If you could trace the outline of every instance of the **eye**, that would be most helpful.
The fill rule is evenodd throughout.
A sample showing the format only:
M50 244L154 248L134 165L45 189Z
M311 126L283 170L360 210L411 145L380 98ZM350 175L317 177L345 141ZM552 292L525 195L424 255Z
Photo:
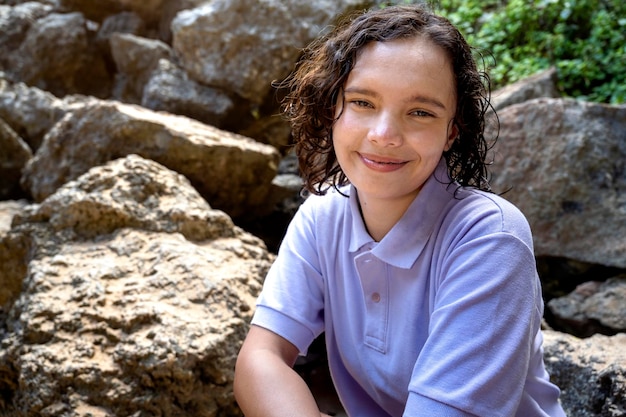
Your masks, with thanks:
M372 104L366 101L357 99L353 99L355 100L351 100L350 103L353 104L358 107L367 108L371 108L373 107Z
M421 117L433 117L435 116L431 113L423 110L415 110L410 113L410 114L414 116Z

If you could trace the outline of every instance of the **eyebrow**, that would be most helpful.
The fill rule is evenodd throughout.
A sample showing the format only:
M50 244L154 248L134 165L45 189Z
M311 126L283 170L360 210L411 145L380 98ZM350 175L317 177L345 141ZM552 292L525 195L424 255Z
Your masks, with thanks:
M426 104L430 104L440 108L446 110L445 105L439 100L433 97L418 94L409 98L406 102L417 102ZM364 88L355 87L345 88L344 93L353 93L367 95L376 98L380 97L380 94L372 90Z

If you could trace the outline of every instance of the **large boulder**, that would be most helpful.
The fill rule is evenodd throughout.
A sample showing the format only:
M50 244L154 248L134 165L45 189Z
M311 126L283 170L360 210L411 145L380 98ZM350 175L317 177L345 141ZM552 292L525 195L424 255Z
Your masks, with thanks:
M261 144L248 138L224 131L185 117L151 111L141 107L117 102L91 99L66 114L47 135L42 145L24 169L22 184L38 202L52 194L64 183L77 178L91 168L110 160L130 154L137 154L160 163L186 176L214 208L222 209L232 216L254 216L271 209L274 203L271 198L273 188L272 181L276 174L279 154L272 146Z
M297 0L212 0L201 6L179 12L171 23L173 48L182 66L192 78L203 84L227 89L254 103L262 103L270 91L272 82L283 78L290 72L302 49L332 23L336 15L359 6L368 5L372 2L355 0L328 0L312 2Z
M506 86L492 92L491 97L491 103L495 110L497 111L511 105L521 103L533 99L546 97L555 98L561 97L557 87L557 72L555 66L545 70Z
M536 255L568 258L586 262L622 268L626 268L626 216L623 211L626 206L626 105L611 105L583 102L571 99L544 99L531 100L504 108L499 112L500 126L499 139L494 150L495 157L493 187L498 192L508 191L503 196L518 206L529 220L534 234Z
M46 16L53 11L53 7L36 2L26 2L13 6L4 4L0 4L0 70L9 71L14 67L16 57L15 52L23 42L31 28L38 19Z
M260 240L234 226L226 214L211 208L185 178L154 162L132 155L92 169L14 219L12 230L0 237L0 259L11 258L24 264L17 273L0 272L1 301L6 313L0 357L0 391L5 402L3 415L38 416L113 416L148 415L175 416L227 416L240 414L232 394L233 369L238 350L245 335L262 280L273 259ZM7 295L9 286L16 293ZM7 281L19 279L20 285Z
M10 43L20 43L5 53L6 68L3 68L13 82L22 81L29 85L38 87L59 96L78 93L104 97L109 97L112 83L112 78L108 72L104 58L95 41L95 32L90 30L88 22L81 13L50 13L24 25L19 37L14 35Z

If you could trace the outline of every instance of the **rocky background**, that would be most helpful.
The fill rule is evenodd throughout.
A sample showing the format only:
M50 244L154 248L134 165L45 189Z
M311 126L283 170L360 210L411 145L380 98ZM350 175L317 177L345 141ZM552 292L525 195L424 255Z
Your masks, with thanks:
M328 27L340 13L376 4L363 0L43 0L36 2L0 0L0 416L240 416L232 394L233 365L264 278L288 220L300 203L300 181L289 147L289 129L278 115L278 92L270 84L287 76L303 46ZM571 417L626 416L626 107L584 102L559 96L553 69L493 93L501 125L495 155L493 188L520 207L531 223L545 299L545 359L553 380L562 388L562 405ZM323 349L315 349L298 367L314 389L323 410L342 415L325 377Z

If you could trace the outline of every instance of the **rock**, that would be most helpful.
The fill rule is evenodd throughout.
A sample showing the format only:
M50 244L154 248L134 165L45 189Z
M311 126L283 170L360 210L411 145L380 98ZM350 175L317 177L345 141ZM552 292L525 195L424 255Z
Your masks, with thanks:
M0 70L11 72L15 65L16 56L15 52L23 42L31 28L37 20L51 13L53 10L52 6L42 4L38 2L26 2L13 7L5 4L0 4Z
M95 42L108 64L113 68L113 58L110 43L111 37L116 34L127 34L142 37L146 35L147 30L144 22L139 15L133 12L123 12L106 17L98 29L95 38Z
M130 155L125 158L112 162L105 166L92 169L74 181L69 182L42 202L37 211L37 221L45 221L58 232L69 230L83 238L93 238L102 234L108 234L120 228L130 228L171 233L178 232L190 241L200 241L224 237L232 237L233 222L225 213L217 210L210 210L210 206L198 195L196 190L188 186L187 179L180 175L162 175L163 168L158 164L135 155Z
M10 230L13 218L16 214L21 213L24 207L28 205L27 200L10 200L6 201L0 201L0 236L4 235L8 231Z
M91 0L60 0L60 5L65 9L80 12L89 19L97 22L101 22L106 18L112 15L124 12L133 12L140 16L146 23L154 25L160 20L161 14L161 9L165 0L103 0L95 2Z
M250 139L218 129L184 117L163 113L157 113L137 106L93 99L72 110L49 132L42 145L24 169L22 183L36 201L41 201L53 193L64 183L77 178L91 168L115 158L130 154L137 154L160 163L173 170L186 176L211 206L225 211L232 217L245 215L254 216L272 208L274 203L271 199L272 181L276 174L279 154L273 147L261 144Z
M238 133L253 138L262 143L267 143L277 148L282 154L286 154L289 150L292 144L290 135L291 129L287 121L275 112L274 114L260 118Z
M492 93L491 103L496 111L508 106L533 99L546 97L553 98L558 98L562 95L558 92L557 85L557 74L555 66L538 73L497 90Z
M550 331L544 331L544 357L547 370L553 380L561 389L561 402L568 417L623 417L626 413L626 345L626 334L622 333L613 336L595 335L587 339L580 339L568 334Z
M27 241L30 249L21 260L28 268L23 267L21 291L10 306L0 353L0 389L6 401L4 415L47 416L67 414L82 416L105 415L219 416L239 414L232 393L234 363L242 340L246 333L261 282L273 259L260 240L232 225L224 213L211 209L185 178L154 162L132 155L93 169L73 182L67 184L39 205L32 205L14 224L10 232L0 240L0 260L10 247L19 256L17 243ZM7 276L4 267L0 274L0 294L6 293Z
M160 59L171 59L172 53L171 48L166 44L160 41L123 33L115 33L110 36L110 48L113 60L118 71L116 75L117 83L114 94L115 98L125 102L140 103L144 88L152 73L157 67Z
M562 329L566 329L571 333L580 337L587 337L597 333L612 334L626 331L626 276L611 278L604 282L591 281L580 285L571 293L566 296L552 299L547 304L554 317L555 322L559 324Z
M169 60L163 59L159 62L142 91L141 106L157 111L164 111L174 114L186 116L220 128L226 122L235 105L232 99L223 91L219 89L202 85L191 79L186 72Z
M533 230L536 255L568 258L591 263L622 268L626 268L626 217L623 212L626 205L626 105L616 106L565 99L544 99L531 100L502 109L499 113L501 126L499 139L494 149L495 163L492 167L494 191L501 192L510 189L503 196L518 206L527 217Z
M3 118L12 129L25 140L34 152L38 149L44 136L52 127L58 121L62 118L66 111L64 101L47 92L35 87L29 87L23 83L17 83L13 84L0 78L0 118Z
M112 35L115 34L129 34L137 36L144 36L146 31L145 23L137 13L127 11L112 15L105 18L99 28L97 34L97 40L104 44L108 44Z
M4 120L0 118L0 199L7 199L22 195L24 193L19 186L19 180L21 176L22 169L32 156L31 148L16 134Z
M110 96L112 78L107 70L104 59L94 41L95 35L88 28L89 24L81 13L51 13L40 18L30 26L19 47L10 52L11 67L6 71L12 74L13 81L22 81L29 85L38 87L59 97L79 93L103 98Z
M162 8L161 19L159 23L159 38L169 44L171 44L172 39L171 26L172 21L180 11L198 7L207 2L207 0L165 0Z
M190 77L205 85L219 86L233 92L254 103L261 104L270 91L272 81L281 79L288 75L303 48L323 31L326 26L332 23L336 15L369 2L352 0L305 2L297 0L282 1L276 0L213 0L197 8L180 11L171 23L173 48L182 67L189 73Z

